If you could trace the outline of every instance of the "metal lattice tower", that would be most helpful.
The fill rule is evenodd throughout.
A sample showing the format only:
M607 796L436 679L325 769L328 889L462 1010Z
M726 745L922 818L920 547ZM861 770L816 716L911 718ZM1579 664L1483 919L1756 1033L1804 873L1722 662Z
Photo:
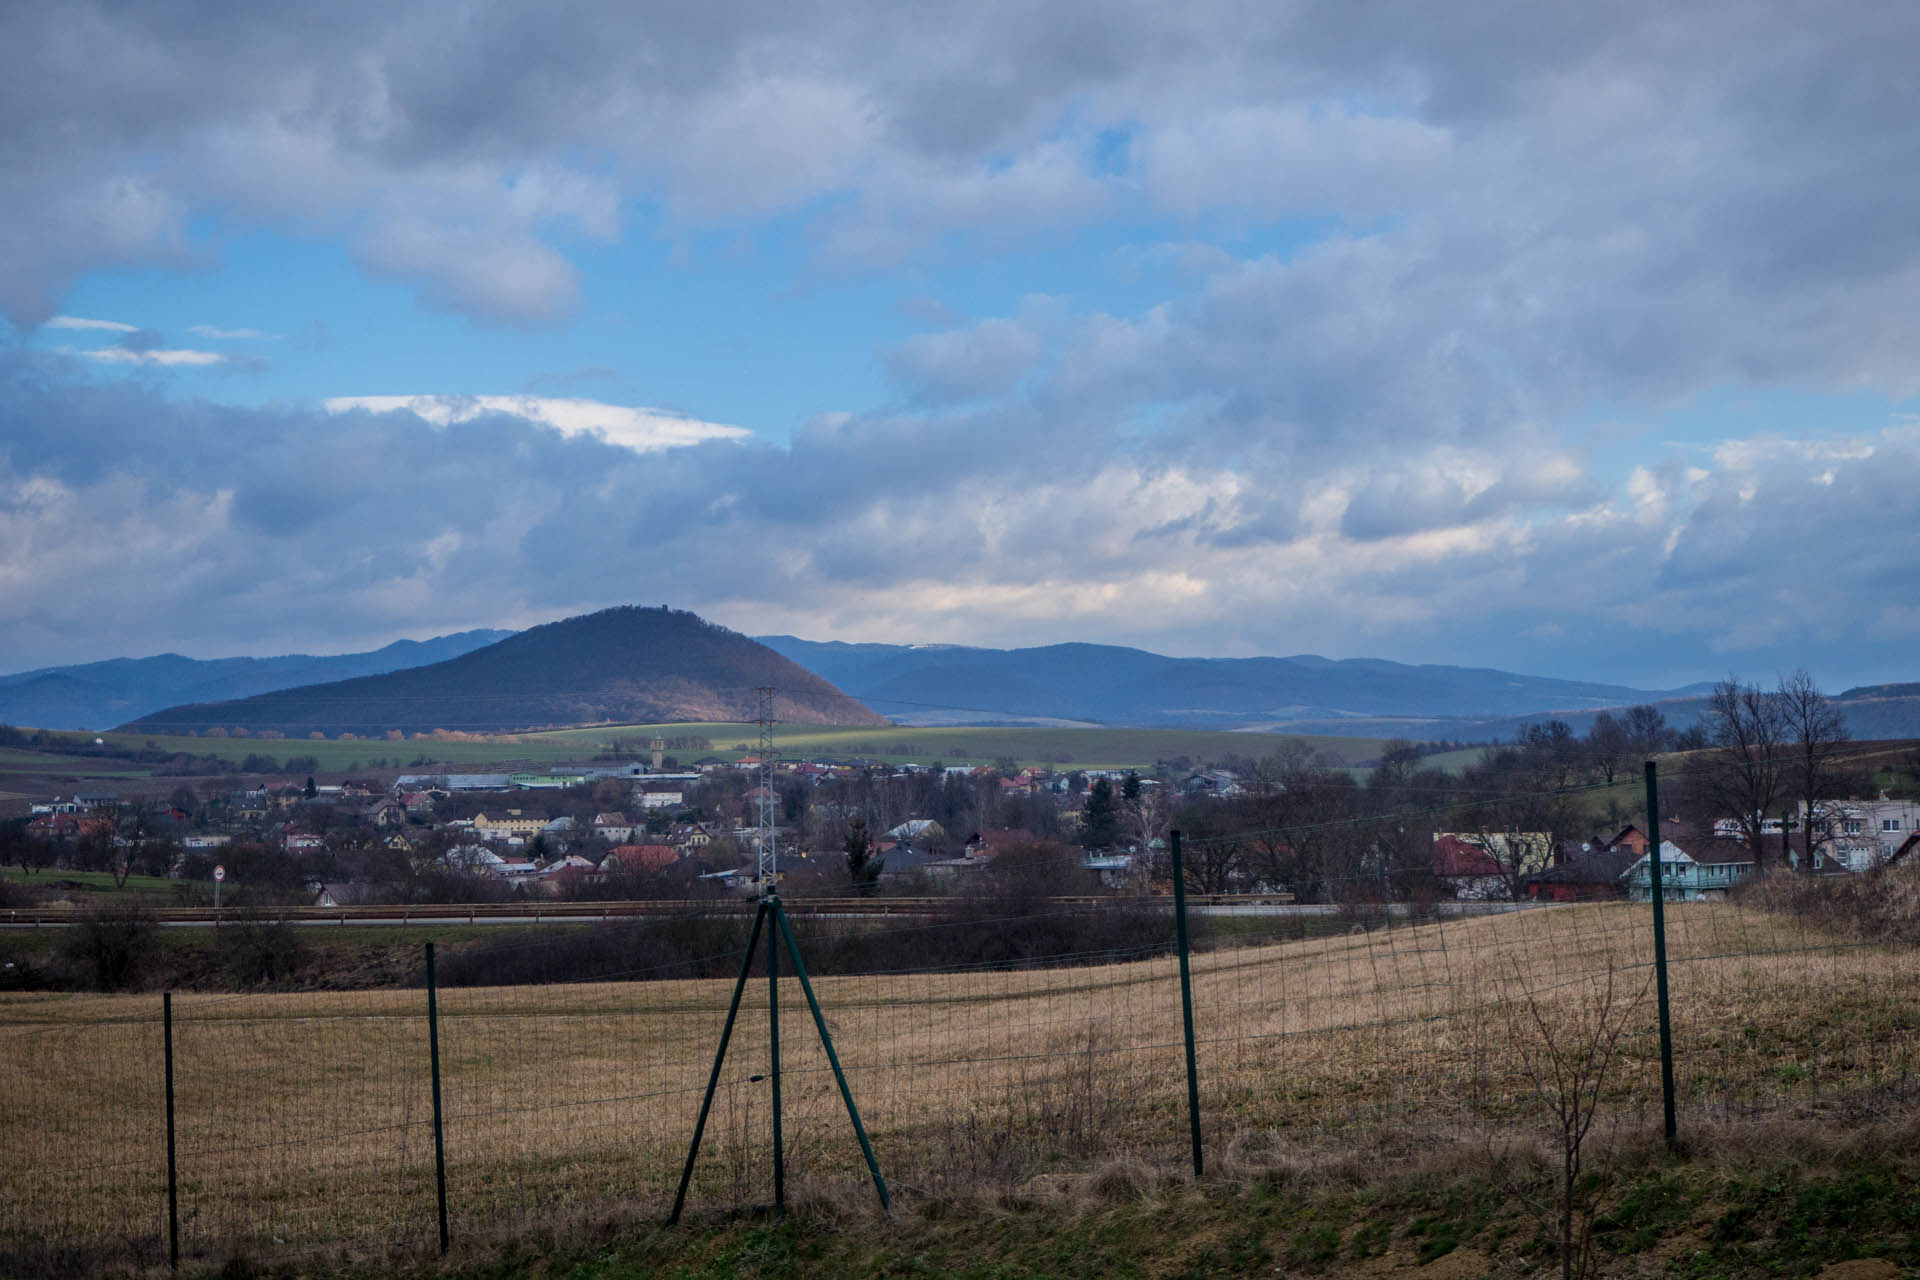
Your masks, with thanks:
M757 882L762 894L777 893L776 816L774 801L773 686L764 686L756 690L758 700L760 797L758 811Z

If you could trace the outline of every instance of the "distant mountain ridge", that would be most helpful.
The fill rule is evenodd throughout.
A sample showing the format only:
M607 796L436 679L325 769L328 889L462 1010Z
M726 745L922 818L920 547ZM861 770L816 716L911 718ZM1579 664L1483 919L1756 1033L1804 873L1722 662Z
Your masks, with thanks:
M120 658L79 665L43 668L0 677L0 723L55 729L103 729L180 703L228 700L288 688L427 665L464 654L512 635L512 631L480 629L440 636L425 641L401 640L372 651L333 655L292 654L272 657L195 660L172 652L145 658Z
M810 642L790 636L765 636L761 641L898 720L919 723L954 723L986 717L1037 718L1157 727L1284 727L1295 721L1313 721L1323 733L1344 719L1381 716L1429 718L1528 716L1557 710L1592 711L1703 693L1710 684L1663 691L1452 666L1403 664L1375 659L1334 660L1312 655L1234 659L1174 658L1119 646L1068 644L1008 650L946 646L914 646Z
M289 736L428 732L437 729L493 732L606 722L751 721L756 717L756 689L774 686L774 716L785 723L878 726L887 722L861 703L766 646L686 612L626 606L537 626L454 658L409 670L272 692L239 700L177 706L132 720L123 728L136 732L185 732L220 727L279 732Z
M1523 725L1559 717L1583 732L1598 711L1644 702L1656 704L1678 728L1698 720L1710 681L1665 691L1522 675L1498 670L1305 655L1240 659L1173 658L1129 647L1074 643L1008 650L944 644L906 645L809 641L783 635L741 639L793 665L784 678L739 677L743 682L805 689L816 676L842 704L857 699L905 724L1028 723L1201 727L1366 737L1486 739L1511 737ZM221 702L332 681L426 667L513 638L513 632L471 631L420 642L402 641L371 653L197 662L171 654L0 676L0 722L48 728L99 728L126 720L155 726L185 704ZM604 699L568 697L553 688L522 692L513 726L648 718L681 719L700 706L748 720L746 705L695 691L656 704L626 693ZM1833 696L1855 738L1920 737L1920 682L1857 687ZM505 716L479 715L471 708L424 728L497 727ZM637 707L673 705L688 713L643 717ZM191 724L215 723L194 711ZM460 710L443 698L439 711Z

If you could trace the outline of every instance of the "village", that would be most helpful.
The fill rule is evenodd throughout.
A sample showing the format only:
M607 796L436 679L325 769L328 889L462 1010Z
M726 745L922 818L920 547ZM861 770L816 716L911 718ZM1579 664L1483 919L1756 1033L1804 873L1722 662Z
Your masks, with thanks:
M1182 828L1195 846L1184 867L1190 890L1301 902L1570 902L1651 896L1651 825L1558 808L1531 825L1519 812L1456 804L1426 830L1380 827L1396 789L1388 764L1366 779L1310 761L1163 764L1152 771L884 763L872 760L701 759L682 768L656 739L649 754L500 772L453 772L426 766L387 776L257 777L225 790L179 785L166 797L89 790L35 800L24 817L0 827L0 859L44 884L76 871L168 880L181 903L206 901L218 871L228 903L338 907L392 903L692 899L755 894L763 812L779 855L781 893L791 895L942 895L990 888L1014 874L1061 894L1152 894L1170 889L1169 832ZM1920 803L1882 793L1821 803L1807 832L1806 809L1752 822L1706 812L1663 812L1659 825L1662 894L1673 901L1720 897L1773 866L1812 876L1850 876L1909 858L1920 839ZM1303 814L1331 826L1289 838Z

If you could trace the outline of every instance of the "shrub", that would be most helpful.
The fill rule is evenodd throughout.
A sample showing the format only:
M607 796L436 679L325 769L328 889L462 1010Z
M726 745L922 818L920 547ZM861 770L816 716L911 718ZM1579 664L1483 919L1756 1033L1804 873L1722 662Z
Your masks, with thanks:
M66 931L60 946L61 957L74 970L76 981L102 991L117 991L137 984L154 958L158 947L158 924L151 910L140 904L112 904L94 910Z
M934 917L842 920L801 916L789 918L809 970L816 974L853 974L1109 962L1170 952L1175 932L1165 907L1123 901L1075 906L1013 895L982 895L952 899ZM439 980L448 987L601 981L628 978L667 979L735 976L751 927L751 916L732 911L602 924L561 930L544 939L487 941L449 952L439 963Z
M1906 863L1854 875L1815 878L1784 871L1744 885L1738 892L1741 902L1774 912L1794 915L1830 932L1867 942L1890 943L1920 943L1920 864Z
M284 982L299 970L306 958L306 944L299 928L284 918L247 911L225 921L219 931L219 946L223 962L236 985L246 986Z

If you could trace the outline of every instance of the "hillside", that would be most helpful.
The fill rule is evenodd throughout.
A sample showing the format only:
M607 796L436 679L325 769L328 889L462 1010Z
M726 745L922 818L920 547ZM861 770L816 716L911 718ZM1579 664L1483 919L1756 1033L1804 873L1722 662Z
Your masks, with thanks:
M459 657L406 671L295 688L243 699L172 707L123 726L129 732L176 733L235 727L302 737L312 734L374 736L393 731L424 732L440 729L484 732L601 722L748 721L755 718L755 688L775 686L775 716L785 723L879 726L888 723L852 698L755 641L684 612L622 607L539 626Z
M1172 658L1126 647L1071 644L1009 650L946 646L822 643L771 635L762 642L902 722L929 724L1024 718L1168 727L1248 728L1259 727L1374 737L1371 727L1338 728L1342 720L1382 716L1419 719L1512 717L1562 711L1593 711L1701 692L1704 687L1667 692L1444 665L1410 665L1374 659L1333 660L1312 655L1234 659Z
M1293 717L1260 722L1256 727L1269 732L1384 738L1404 737L1419 740L1452 739L1478 741L1511 739L1527 726L1550 717L1566 721L1579 734L1589 730L1599 709L1544 709L1527 715L1460 717L1384 716L1335 718ZM1835 708L1841 714L1852 738L1858 741L1920 738L1920 685L1902 684L1852 688L1831 698ZM1683 730L1705 719L1709 698L1698 693L1686 696L1660 695L1645 699L1661 711L1670 726Z
M0 723L56 729L100 729L184 703L229 700L278 690L423 666L458 656L506 638L511 631L475 630L420 641L402 640L372 651L333 655L294 654L270 657L198 660L171 653L142 658L124 658L0 675Z

